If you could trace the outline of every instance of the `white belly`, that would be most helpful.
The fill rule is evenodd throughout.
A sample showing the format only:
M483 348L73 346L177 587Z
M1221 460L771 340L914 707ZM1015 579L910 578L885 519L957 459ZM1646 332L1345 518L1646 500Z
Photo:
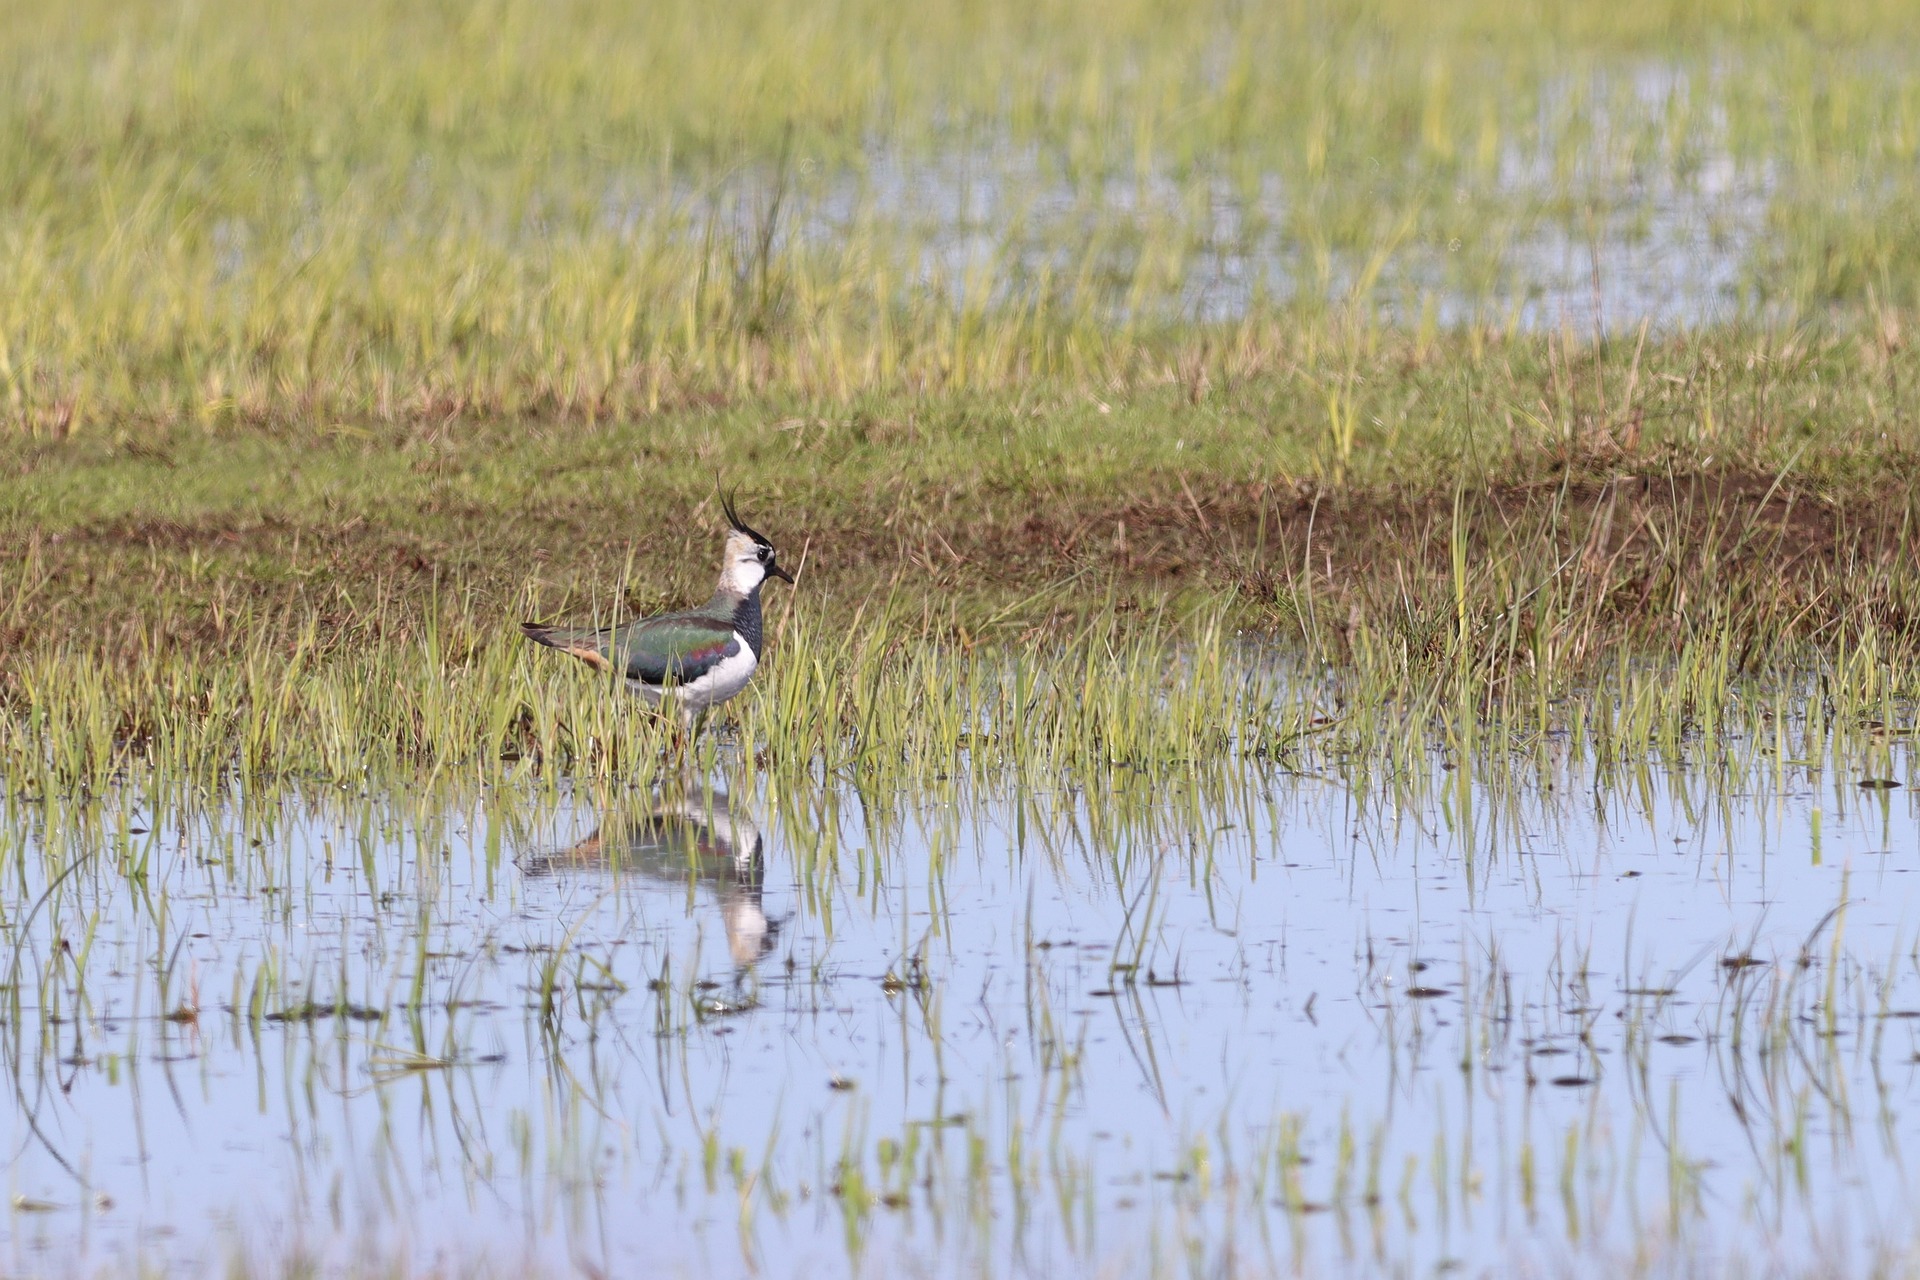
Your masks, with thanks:
M653 705L658 705L670 695L689 711L697 713L732 698L746 686L757 666L757 656L738 633L734 637L740 649L694 680L678 685L656 686L630 679L625 682L629 691L645 698Z

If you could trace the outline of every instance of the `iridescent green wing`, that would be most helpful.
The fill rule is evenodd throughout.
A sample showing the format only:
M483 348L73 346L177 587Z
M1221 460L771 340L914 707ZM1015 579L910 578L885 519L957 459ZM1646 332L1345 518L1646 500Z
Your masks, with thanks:
M615 665L621 667L628 678L652 685L693 683L721 663L741 653L741 644L730 621L699 613L679 613L636 621L614 631L609 654Z

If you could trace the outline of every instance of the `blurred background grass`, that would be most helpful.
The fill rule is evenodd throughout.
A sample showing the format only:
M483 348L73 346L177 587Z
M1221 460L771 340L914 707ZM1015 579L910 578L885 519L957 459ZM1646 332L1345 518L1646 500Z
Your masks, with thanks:
M780 0L746 9L691 3L105 3L18 7L0 35L0 420L11 433L140 435L182 426L326 426L337 420L613 417L764 393L840 401L864 391L1006 388L1044 377L1093 382L1205 342L1223 349L1261 325L1314 323L1332 311L1403 329L1676 326L1888 323L1920 291L1920 8L1891 0L1555 3L1496 0L1088 5L961 0L921 5Z

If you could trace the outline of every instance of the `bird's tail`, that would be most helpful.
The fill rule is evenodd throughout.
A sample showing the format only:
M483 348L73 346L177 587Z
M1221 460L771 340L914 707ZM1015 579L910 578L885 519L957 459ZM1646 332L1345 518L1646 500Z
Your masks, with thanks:
M524 636L530 641L550 647L562 648L567 647L572 639L572 635L564 629L531 622L522 622L521 627Z
M581 660L598 670L607 668L610 664L600 645L603 633L589 629L562 628L533 623L522 623L522 632L528 640L564 652Z

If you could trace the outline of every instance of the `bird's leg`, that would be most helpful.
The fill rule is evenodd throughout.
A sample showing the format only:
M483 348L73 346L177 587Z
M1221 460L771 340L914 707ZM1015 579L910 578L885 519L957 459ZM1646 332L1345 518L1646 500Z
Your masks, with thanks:
M673 702L673 728L671 753L678 762L684 766L690 762L695 735L695 720L693 711L678 697Z
M677 698L669 697L655 704L654 711L668 734L663 754L666 759L678 763L684 763L686 756L686 711Z

